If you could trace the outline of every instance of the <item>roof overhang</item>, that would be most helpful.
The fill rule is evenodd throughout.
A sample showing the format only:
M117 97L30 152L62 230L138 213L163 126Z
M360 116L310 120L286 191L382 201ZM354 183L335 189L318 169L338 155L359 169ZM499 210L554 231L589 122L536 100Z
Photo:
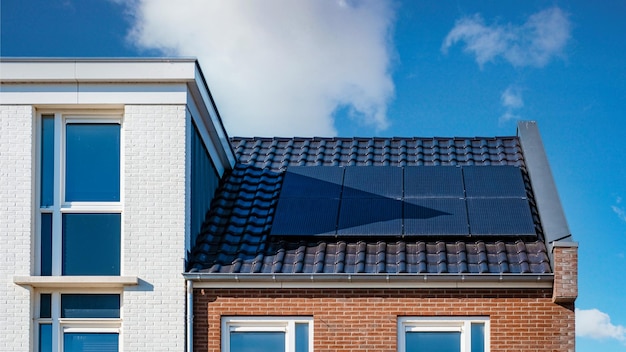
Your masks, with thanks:
M554 274L411 274L280 274L265 274L259 273L247 274L183 273L184 278L193 282L194 288L256 288L279 289L299 288L336 289L364 289L368 288L383 289L549 289L553 287Z
M232 168L236 160L218 111L198 62L195 58L113 59L66 59L0 58L0 97L3 105L31 105L42 108L103 108L128 104L144 105L185 105L192 107L194 119L200 129L205 131L203 138L210 138L221 145L215 156L225 168Z

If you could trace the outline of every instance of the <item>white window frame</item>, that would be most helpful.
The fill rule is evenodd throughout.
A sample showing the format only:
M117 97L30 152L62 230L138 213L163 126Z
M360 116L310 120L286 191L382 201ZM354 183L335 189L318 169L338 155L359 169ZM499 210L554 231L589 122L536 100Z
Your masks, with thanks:
M42 110L37 112L37 148L36 187L35 198L36 209L34 257L34 276L41 276L41 217L45 212L52 215L52 251L51 276L62 276L62 214L77 213L122 214L123 206L122 200L123 196L124 155L123 138L123 113L78 111L71 111L63 112ZM69 123L104 123L120 125L120 189L119 202L69 202L65 200L65 157L66 153L65 144L65 126ZM42 181L41 177L42 159L41 151L42 139L42 124L44 116L54 116L54 144L53 201L51 206L41 206L41 187ZM120 228L120 258L123 254L122 242L123 228ZM120 264L120 277L123 271L123 259L121 257ZM123 227L123 219L120 226Z
M308 348L309 352L313 352L314 330L313 317L222 317L221 326L221 340L222 352L230 352L230 332L285 332L285 351L290 352L295 352L295 335L296 323L308 324Z
M400 317L398 320L398 352L406 352L406 332L461 332L461 341L460 352L471 352L471 323L484 324L484 344L485 348L484 352L490 352L490 322L489 317L481 317L478 316L474 317Z
M123 295L119 290L83 290L79 291L71 290L59 290L55 291L45 290L39 290L35 292L34 327L35 351L39 351L41 342L39 334L41 325L51 325L52 342L52 352L60 352L64 350L63 342L65 333L73 333L77 332L92 333L114 333L118 334L118 350L122 351L122 317ZM120 318L61 318L61 294L114 294L120 296ZM41 294L51 294L51 318L40 318Z

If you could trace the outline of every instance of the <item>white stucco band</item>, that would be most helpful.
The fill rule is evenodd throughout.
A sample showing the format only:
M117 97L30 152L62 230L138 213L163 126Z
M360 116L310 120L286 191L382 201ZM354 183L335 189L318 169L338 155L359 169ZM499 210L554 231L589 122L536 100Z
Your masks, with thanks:
M36 288L122 288L126 286L134 286L138 285L138 277L134 276L15 276L13 279L14 283L18 285Z

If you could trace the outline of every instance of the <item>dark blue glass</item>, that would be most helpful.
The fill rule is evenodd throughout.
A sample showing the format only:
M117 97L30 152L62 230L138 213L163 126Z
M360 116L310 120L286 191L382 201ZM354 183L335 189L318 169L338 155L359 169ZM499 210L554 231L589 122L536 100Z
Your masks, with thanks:
M485 339L484 330L485 326L481 323L471 323L471 352L484 352L485 348Z
M39 317L42 318L51 318L51 294L41 294L40 297L40 308Z
M406 332L406 352L459 352L461 344L461 332Z
M41 148L40 155L41 159L40 178L41 176L40 185L41 198L40 200L41 206L49 206L53 204L54 199L53 194L54 196L54 115L44 115L42 118L41 143Z
M120 201L120 124L92 123L72 123L66 125L66 178L65 201Z
M282 332L230 332L230 352L285 352L285 334Z
M48 276L52 275L52 214L46 213L41 214L40 235L40 276Z
M39 347L38 352L52 352L52 328L51 324L40 324L39 327Z
M120 296L116 294L61 294L61 318L120 318Z
M121 214L77 214L63 214L62 237L62 275L120 275L121 246Z
M91 351L104 352L118 352L119 348L118 347L119 337L117 333L64 333L64 352L87 352Z
M295 323L295 343L296 345L295 352L309 352L309 323Z

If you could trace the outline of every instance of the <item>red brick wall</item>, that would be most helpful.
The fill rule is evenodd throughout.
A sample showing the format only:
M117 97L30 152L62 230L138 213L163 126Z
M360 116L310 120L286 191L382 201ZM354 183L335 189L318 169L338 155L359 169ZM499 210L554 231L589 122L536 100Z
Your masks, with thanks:
M553 250L554 272L555 273L554 282L553 301L561 303L570 303L574 302L578 295L577 279L578 265L578 250L577 246L564 246L556 244Z
M513 352L574 351L574 316L573 305L560 305L552 302L552 289L453 290L447 289L416 290L410 289L283 289L194 289L194 352L220 352L220 316L312 316L314 320L314 352L345 352L370 351L397 352L397 318L401 316L490 316L491 351Z

